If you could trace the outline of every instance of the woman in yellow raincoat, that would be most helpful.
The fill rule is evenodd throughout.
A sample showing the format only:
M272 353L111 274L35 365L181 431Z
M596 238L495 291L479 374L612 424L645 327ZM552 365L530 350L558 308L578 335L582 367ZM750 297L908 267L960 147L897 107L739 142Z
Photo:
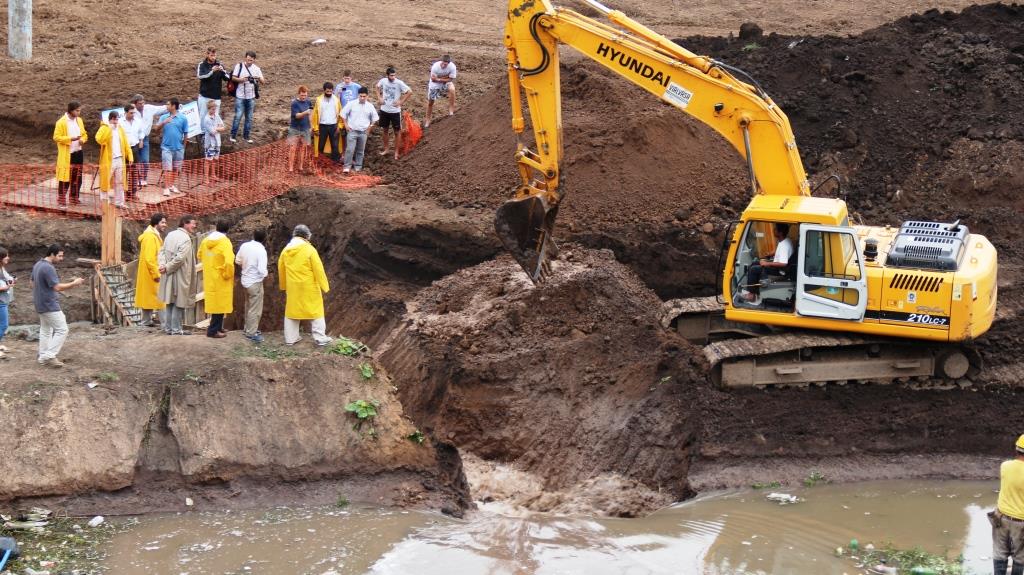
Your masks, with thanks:
M107 123L102 123L95 136L96 143L101 147L99 163L100 196L101 202L109 199L108 195L113 187L115 205L119 207L125 207L124 184L128 164L134 162L133 153L124 129L120 124L120 118L117 111L111 111L108 117Z
M140 246L135 285L135 295L134 306L142 310L142 325L149 327L154 326L153 315L154 310L161 310L166 306L159 298L157 294L160 275L158 260L158 254L163 243L161 234L167 227L166 217L160 212L151 215L150 224L138 238Z
M326 333L325 317L322 294L329 292L329 284L320 258L316 250L310 243L311 232L307 226L299 224L293 231L293 238L280 254L278 262L278 272L280 289L286 292L286 304L284 324L284 336L286 345L293 345L300 340L300 320L312 320L311 331L317 346L327 346L332 340Z
M57 145L58 151L55 176L58 183L58 205L66 205L70 198L71 204L78 204L82 175L82 165L84 161L83 145L88 142L88 136L81 118L81 103L72 100L67 107L67 113L56 122L52 138Z
M233 312L234 255L230 239L225 235L230 225L224 220L216 222L216 231L212 232L203 239L198 250L198 256L203 268L204 305L206 313L210 315L211 319L207 332L207 337L218 338L227 337L223 327L224 315Z

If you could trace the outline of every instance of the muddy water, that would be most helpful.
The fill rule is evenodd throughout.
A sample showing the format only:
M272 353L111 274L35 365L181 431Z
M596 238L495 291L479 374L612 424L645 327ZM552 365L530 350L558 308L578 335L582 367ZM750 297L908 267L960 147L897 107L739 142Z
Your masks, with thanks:
M488 503L465 521L430 514L374 509L275 510L264 512L207 513L148 517L109 544L109 572L157 575L248 573L292 575L297 574L520 574L571 573L632 575L670 573L748 574L753 573L840 574L862 572L851 559L835 557L835 548L857 538L861 545L890 542L900 547L918 546L933 552L965 555L968 567L981 574L989 570L990 536L984 511L994 503L996 482L878 482L782 490L804 500L788 506L766 501L767 491L741 491L711 494L669 508L642 519L585 519L520 513Z

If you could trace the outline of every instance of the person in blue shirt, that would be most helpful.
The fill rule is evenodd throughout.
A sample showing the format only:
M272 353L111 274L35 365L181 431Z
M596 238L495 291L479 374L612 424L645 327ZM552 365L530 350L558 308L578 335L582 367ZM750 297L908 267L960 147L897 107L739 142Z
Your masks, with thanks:
M289 146L288 167L288 172L293 172L296 152L299 149L299 167L300 171L304 169L306 159L310 156L311 136L311 122L310 117L312 113L311 102L308 98L308 87L300 85L297 91L297 97L291 101L290 121L287 136Z
M342 81L335 86L335 93L338 96L343 109L349 102L357 101L359 92L362 87L359 83L354 82L352 78L352 74L350 70L344 70ZM340 139L343 144L347 141L347 135L348 133L347 126L344 126L340 133Z
M174 184L184 158L185 142L188 135L188 122L183 115L178 114L180 104L178 98L172 98L166 102L167 113L154 128L162 131L161 150L161 157L164 180L163 196L167 197L181 192Z

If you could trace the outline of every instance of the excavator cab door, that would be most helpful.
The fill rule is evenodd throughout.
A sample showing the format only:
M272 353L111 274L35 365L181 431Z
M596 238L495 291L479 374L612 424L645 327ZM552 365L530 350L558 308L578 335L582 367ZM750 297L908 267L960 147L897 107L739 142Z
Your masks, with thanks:
M867 284L864 266L857 249L858 244L856 234L852 228L844 227L802 224L800 230L799 255L797 265L797 285L795 297L795 308L798 315L857 321L863 320L867 301Z

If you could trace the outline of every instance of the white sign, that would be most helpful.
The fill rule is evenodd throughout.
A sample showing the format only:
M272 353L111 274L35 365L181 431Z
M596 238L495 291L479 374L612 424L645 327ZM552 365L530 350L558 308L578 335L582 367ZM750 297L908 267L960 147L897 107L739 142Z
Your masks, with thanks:
M666 90L663 95L663 98L673 104L683 109L687 108L688 105L693 95L694 94L676 83L670 81Z
M110 112L117 111L120 118L124 118L125 114L122 107L117 107L119 108L114 108L101 111L101 123L108 123L108 119Z
M197 100L186 103L179 106L179 114L183 115L187 121L188 125L188 132L187 137L190 138L202 134L201 125L201 118L199 112ZM156 122L163 121L169 114L162 114Z

